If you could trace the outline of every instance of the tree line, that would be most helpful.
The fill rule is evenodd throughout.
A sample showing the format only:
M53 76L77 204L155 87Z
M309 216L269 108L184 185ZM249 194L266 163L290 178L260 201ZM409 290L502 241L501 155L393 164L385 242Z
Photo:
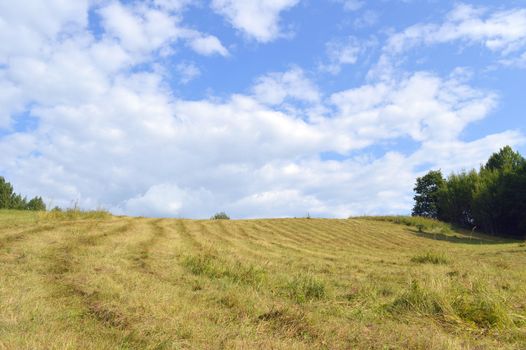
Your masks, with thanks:
M42 211L46 210L46 206L43 200L39 195L29 200L21 195L14 192L13 186L2 177L0 175L0 209L30 210L38 211Z
M432 170L422 177L417 178L415 188L415 204L411 215L434 218L467 228L474 229L491 234L509 236L517 238L526 238L526 159L510 147L506 146L490 157L486 164L482 165L478 171L474 170L454 173L444 178L440 170Z

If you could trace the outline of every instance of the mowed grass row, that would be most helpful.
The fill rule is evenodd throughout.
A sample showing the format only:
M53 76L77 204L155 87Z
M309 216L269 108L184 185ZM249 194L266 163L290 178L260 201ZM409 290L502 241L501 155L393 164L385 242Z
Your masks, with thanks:
M343 220L313 219L288 219L227 221L160 219L97 216L60 219L31 213L0 211L0 349L325 349L526 349L526 246L522 243L428 227L417 227L387 219L362 218Z

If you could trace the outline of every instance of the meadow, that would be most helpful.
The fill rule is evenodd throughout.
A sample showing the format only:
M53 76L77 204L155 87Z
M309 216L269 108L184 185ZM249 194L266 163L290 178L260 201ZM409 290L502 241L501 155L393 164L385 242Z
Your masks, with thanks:
M436 221L389 217L337 219L195 220L115 217L102 212L65 214L12 211L0 211L0 349L526 349L526 245L522 242L459 231Z

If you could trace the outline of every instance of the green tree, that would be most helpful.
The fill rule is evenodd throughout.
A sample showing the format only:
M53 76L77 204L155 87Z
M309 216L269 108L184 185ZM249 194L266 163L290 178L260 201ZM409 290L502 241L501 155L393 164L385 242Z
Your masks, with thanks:
M219 212L215 214L211 217L211 220L228 220L231 218L224 212Z
M2 177L0 175L0 209L10 209L12 204L12 199L14 194L12 185L8 182Z
M26 198L14 192L13 186L2 177L0 175L0 209L32 210L46 210L46 207L42 198L40 197L36 197L32 199L28 202Z
M415 204L412 213L413 216L419 216L433 218L439 218L439 207L440 193L443 189L445 182L440 170L436 171L430 171L425 176L417 178L415 188L414 186L415 197L414 195Z
M44 211L46 210L46 206L42 198L38 196L36 197L35 197L28 202L25 209L29 210L38 211Z
M506 146L490 156L487 162L478 172L474 170L457 174L452 174L444 180L440 172L432 171L417 180L415 188L415 206L413 210L413 215L425 216L439 219L465 227L471 227L475 226L481 231L488 233L522 238L526 236L526 160L517 152L510 147Z
M510 146L506 146L497 153L494 153L489 159L486 164L484 168L486 170L495 170L505 172L511 172L516 171L523 167L526 161L519 153L514 151Z
M479 181L479 177L476 171L474 170L468 173L464 172L459 174L453 174L449 176L439 194L439 219L465 227L473 227L474 221L472 209L473 197Z

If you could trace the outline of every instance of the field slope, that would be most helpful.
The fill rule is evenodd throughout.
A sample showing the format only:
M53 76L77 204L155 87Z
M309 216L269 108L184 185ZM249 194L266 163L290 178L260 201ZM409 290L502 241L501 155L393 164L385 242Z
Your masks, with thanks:
M345 220L297 219L214 221L113 217L66 219L47 218L35 213L0 211L0 349L392 349L526 349L526 246L522 243L469 235L440 228L414 227L379 219L358 218Z

